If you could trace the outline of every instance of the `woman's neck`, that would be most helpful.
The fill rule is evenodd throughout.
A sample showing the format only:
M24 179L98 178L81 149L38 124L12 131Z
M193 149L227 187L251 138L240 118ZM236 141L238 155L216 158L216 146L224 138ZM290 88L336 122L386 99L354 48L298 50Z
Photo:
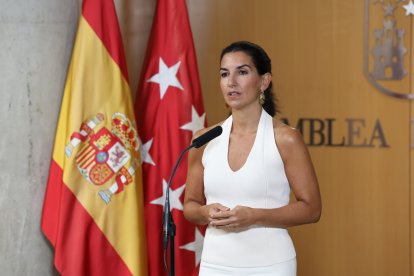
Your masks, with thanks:
M233 132L242 133L251 132L255 132L257 129L259 121L261 116L262 108L263 107L259 106L260 108L255 107L248 110L245 109L241 110L236 110L234 109L232 110L233 124L232 128Z

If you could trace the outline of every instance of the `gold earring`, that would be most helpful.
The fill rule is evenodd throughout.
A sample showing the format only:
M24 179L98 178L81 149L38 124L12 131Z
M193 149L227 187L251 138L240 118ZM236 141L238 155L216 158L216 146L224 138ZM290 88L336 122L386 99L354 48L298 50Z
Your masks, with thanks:
M263 105L265 101L265 96L264 91L262 91L259 97L259 101L261 105Z

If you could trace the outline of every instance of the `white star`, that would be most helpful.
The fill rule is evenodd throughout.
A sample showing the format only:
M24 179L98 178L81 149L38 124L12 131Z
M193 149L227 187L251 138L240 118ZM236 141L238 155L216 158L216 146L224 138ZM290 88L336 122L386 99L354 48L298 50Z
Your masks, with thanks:
M195 240L192 242L187 244L180 247L180 249L183 249L195 252L195 266L196 266L200 263L202 250L203 248L203 244L204 238L200 231L199 231L197 227L195 229Z
M205 112L203 115L199 116L193 105L192 108L191 122L188 123L180 127L182 129L188 130L192 131L193 135L199 130L203 128L204 128L205 114L206 116Z
M183 192L185 188L185 184L183 184L183 185L175 190L170 189L169 187L170 207L171 212L174 208L178 210L183 210L183 206L180 200L180 197ZM163 178L163 195L160 197L150 202L152 204L162 205L164 208L167 185L168 184Z
M409 5L403 5L403 6L406 11L406 16L411 15L409 14L414 15L414 5L412 1L413 0L409 0L411 1L407 4Z
M140 145L139 150L140 150L142 163L148 163L155 166L155 164L151 157L149 152L151 148L153 140L154 139L151 139L144 144L142 143L140 139L139 140Z
M160 98L162 99L164 96L169 86L173 86L178 88L182 90L184 90L182 86L176 76L177 73L181 63L181 61L177 62L176 64L171 67L167 67L162 58L160 56L159 65L159 72L155 75L154 75L146 82L151 82L158 83L160 86Z

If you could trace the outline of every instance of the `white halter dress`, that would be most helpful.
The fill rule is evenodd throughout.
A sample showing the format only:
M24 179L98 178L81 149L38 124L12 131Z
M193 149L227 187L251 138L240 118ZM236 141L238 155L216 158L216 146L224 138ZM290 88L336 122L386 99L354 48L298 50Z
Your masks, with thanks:
M230 208L240 205L255 208L278 208L289 204L290 188L284 169L284 165L275 141L272 117L266 112L262 110L254 143L245 163L239 170L233 172L228 163L228 150L230 134L232 126L232 115L222 124L223 131L222 135L211 141L206 147L203 154L202 161L204 168L204 191L206 199L206 204L219 203ZM256 226L252 226L247 229L237 232L233 232L208 226L205 236L202 255L202 267L208 265L238 269L242 268L255 269L261 269L294 259L296 255L295 250L287 229Z

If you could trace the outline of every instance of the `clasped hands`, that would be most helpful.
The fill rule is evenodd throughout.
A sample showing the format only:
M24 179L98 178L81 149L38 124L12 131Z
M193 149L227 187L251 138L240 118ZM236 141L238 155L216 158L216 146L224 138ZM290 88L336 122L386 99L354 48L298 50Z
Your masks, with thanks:
M218 203L207 205L205 206L207 214L208 223L212 226L221 229L233 231L248 227L254 223L253 208L248 207L244 206L237 206L231 209Z

